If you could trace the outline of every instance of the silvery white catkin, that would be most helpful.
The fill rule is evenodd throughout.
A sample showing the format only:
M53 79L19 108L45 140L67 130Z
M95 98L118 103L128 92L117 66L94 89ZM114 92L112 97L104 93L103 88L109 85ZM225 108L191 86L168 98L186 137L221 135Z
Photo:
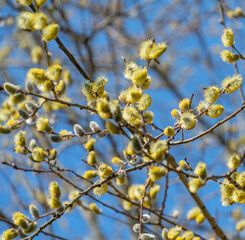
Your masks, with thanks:
M154 240L155 238L156 237L152 234L146 233L142 233L140 237L141 240Z
M34 90L34 86L32 82L30 80L26 79L25 84L25 88L28 92L32 92Z
M82 126L78 125L80 124L75 124L73 128L74 129L74 133L79 137L80 137L84 136L85 132L85 131Z
M135 224L134 223L133 230L134 232L138 233L139 231L139 225L140 227L139 223Z
M142 219L143 224L144 223L148 223L150 220L150 215L148 214L143 214Z
M101 139L106 137L108 135L108 131L107 130L104 130L100 131L97 135L96 134L97 138Z
M36 142L36 140L35 139L31 139L29 145L30 150L33 150L33 148L37 147Z
M12 95L10 94L15 94L17 91L19 87L19 86L9 83L10 82L5 82L3 86L5 91L9 94Z
M98 124L94 121L91 121L89 125L92 131L96 132L100 130L100 128Z
M51 135L50 138L51 141L55 143L61 142L62 140L62 138L58 135Z
M19 115L22 119L27 120L29 117L29 113L25 110L23 109L19 109L18 112Z
M33 112L37 109L37 108L36 104L30 101L27 101L25 104L26 107L28 111Z
M143 151L143 147L142 142L140 138L137 134L135 134L132 139L132 143L133 149L136 154L141 153Z

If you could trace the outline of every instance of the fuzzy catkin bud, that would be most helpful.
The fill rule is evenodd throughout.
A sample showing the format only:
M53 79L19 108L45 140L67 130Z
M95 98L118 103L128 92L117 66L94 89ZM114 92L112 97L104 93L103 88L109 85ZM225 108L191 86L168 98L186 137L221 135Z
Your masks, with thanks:
M89 206L90 210L97 214L100 214L101 213L101 209L99 209L97 205L95 204L97 203L90 203Z
M166 228L165 227L162 231L161 237L162 235L163 240L168 240L168 229Z
M196 167L194 171L194 173L198 175L201 179L205 179L207 176L206 168L206 164L203 162L199 162Z
M61 193L60 188L57 182L51 182L49 185L49 190L51 197L56 198L58 198L59 200Z
M114 123L110 121L107 121L105 127L109 133L114 134L120 134L120 128Z
M17 0L18 4L20 4L22 6L27 6L31 5L32 1L33 0Z
M10 228L12 229L9 229L3 232L1 236L2 238L2 240L11 240L15 238L19 235L18 230L19 229Z
M130 88L126 91L126 101L130 103L136 103L142 96L142 90L134 86Z
M180 123L182 128L186 130L190 130L194 128L196 124L195 115L189 112L184 112L186 113L181 114L179 123Z
M34 12L34 21L33 28L36 30L41 30L46 26L47 22L47 17L44 13L40 13L36 12L35 14Z
M94 188L93 192L94 194L99 196L99 197L107 192L108 188L108 185L106 184L104 184L99 187Z
M240 88L243 81L243 76L242 78L241 74L234 74L232 77L230 76L224 79L221 84L223 89L225 89L225 92L228 93L232 93L236 90Z
M3 86L5 91L9 94L13 94L12 95L16 93L19 87L16 85L6 82L5 82Z
M143 145L141 140L139 136L135 134L132 139L132 146L135 153L136 154L138 154L142 152L143 150Z
M100 128L98 124L94 121L91 121L89 125L90 129L94 132L96 132L100 130Z
M42 84L47 80L46 73L43 69L33 68L31 69L27 72L27 78L34 83L38 85Z
M53 130L51 126L49 125L49 121L47 117L43 115L41 116L37 119L36 126L38 131L44 131L48 133L51 133Z
M104 88L106 84L108 81L108 79L102 76L97 78L96 78L95 82L92 85L92 95L97 98L102 96L104 92Z
M99 139L105 138L108 134L108 131L104 129L104 130L101 131L95 136Z
M211 118L216 118L220 116L223 112L224 111L224 107L222 105L216 104L212 104L208 110L207 112L207 116Z
M137 103L137 106L140 111L144 111L145 110L149 107L150 107L151 103L151 96L147 94L143 94L142 96Z
M83 137L85 133L85 131L82 126L78 125L80 124L75 124L73 128L75 134L79 137Z
M201 213L197 215L196 219L196 223L200 224L204 222L205 218L205 216Z
M195 207L191 209L187 212L187 218L188 220L192 220L196 218L201 212L200 208L199 207Z
M117 157L113 157L111 161L112 163L119 167L121 167L126 163L124 161Z
M141 234L139 239L142 240L154 240L155 238L156 237L152 234L147 233L143 233Z
M25 99L25 95L21 93L15 93L14 95L10 95L9 98L9 102L14 105L18 104L24 101Z
M34 218L40 217L39 216L40 214L38 208L34 205L33 204L29 206L29 211Z
M158 185L154 184L153 187L150 188L149 195L150 199L154 199L159 191L160 189L160 185Z
M54 23L52 23L48 25L44 28L43 27L42 34L42 39L45 41L50 41L56 38L58 34L59 30L59 25Z
M182 114L178 111L180 110L175 109L174 108L171 112L172 117L176 119L177 120L179 120L181 115Z
M30 150L33 150L36 146L37 148L36 141L35 139L31 139L29 143L29 146Z
M178 162L180 163L178 164L182 167L181 168L187 171L191 169L190 168L186 161L182 160Z
M196 193L198 190L202 185L201 179L197 178L193 178L195 179L190 180L188 184L189 185L189 189L191 193Z
M32 151L32 157L34 161L39 162L43 161L43 160L46 156L46 154L43 149L39 147L35 147Z
M94 144L96 141L96 139L92 138L90 138L84 145L85 149L90 152L90 151L94 150Z
M26 79L25 84L25 88L28 92L32 92L34 90L34 86L32 82L30 80Z
M107 165L104 163L102 163L98 168L98 175L99 175L101 179L103 179L112 175L113 173L113 172L112 168L108 165Z
M56 64L57 65L53 65L47 68L49 69L46 70L46 74L49 79L54 81L59 79L61 75L62 71L62 67L60 65Z
M225 47L232 46L234 43L234 36L233 32L230 28L226 29L228 28L224 29L224 33L222 34L221 39L222 42Z
M90 151L88 155L87 160L88 164L92 165L93 166L96 162L96 160L95 151Z
M83 176L85 179L92 179L96 177L97 175L97 171L95 170L89 170L85 172Z
M237 222L236 225L236 230L238 231L242 231L245 227L245 220L241 220Z
M10 128L6 126L7 127L0 125L0 134L7 134L11 133L11 128Z
M144 121L145 125L152 123L154 117L154 113L151 111L144 111L143 114Z
M23 119L25 120L29 118L29 114L26 110L22 109L19 109L18 112L19 116Z
M50 136L50 140L55 143L58 143L62 141L62 139L57 133L56 135L52 135Z
M238 55L234 53L232 53L228 50L224 50L220 52L220 54L222 61L229 63L237 62L236 61L240 59L239 55Z
M230 169L235 169L240 166L240 156L237 154L235 153L229 157L227 165Z
M124 109L123 114L123 118L130 123L131 123L138 119L139 117L138 111L133 107L127 106Z
M143 214L142 217L142 222L144 223L148 223L150 220L150 215L148 214Z
M59 199L54 197L49 197L47 201L49 206L54 209L56 209L60 207L61 205L61 203Z
M158 141L152 144L150 148L151 157L156 161L161 162L163 160L165 153L166 152L168 148L167 141L163 140L164 141L159 141L158 139Z
M151 50L150 55L149 53L149 58L152 59L157 59L167 50L167 46L165 42L160 42L162 43L155 44Z
M172 134L173 136L175 132L173 127L169 126L164 129L164 134L168 137L172 136Z
M48 1L46 0L34 0L37 7L39 7L46 3Z
M14 224L15 224L22 228L23 229L27 229L29 225L28 220L28 218L23 214L19 212L15 212L12 216L12 217Z
M57 153L56 149L52 149L49 154L49 159L51 160L55 160L57 155ZM55 162L53 162L54 164L52 165L55 165ZM52 166L51 162L50 160L50 163Z
M140 227L139 223L137 223L133 225L133 231L137 233L139 232L139 227Z
M36 104L30 101L26 101L25 104L27 110L31 112L34 112L37 108Z
M21 131L17 133L14 138L15 145L18 146L18 145L20 146L24 146L26 145L25 136L26 132L25 131Z
M118 172L118 176L116 180L116 184L119 186L123 185L125 183L126 179L126 171L122 169L121 168Z
M216 86L211 86L207 88L206 87L204 95L205 97L205 101L209 103L213 103L214 102L218 99L219 95L219 88Z
M152 181L154 182L160 179L167 174L167 170L163 167L153 167L149 169L149 171L148 175L151 180Z
M112 117L115 122L121 122L122 120L122 112L121 108L119 104L118 104L115 106L111 107L111 111Z
M138 87L143 87L143 86L147 79L147 69L145 68L141 69L143 68L138 68L133 74L131 78L131 80L134 85Z
M17 19L17 24L19 28L25 31L33 31L34 18L34 14L30 12L24 11L22 12L21 12Z
M190 99L186 98L182 99L179 103L179 107L181 111L181 112L185 112L188 111L188 110L190 106Z
M177 238L182 230L182 227L177 226L173 228L171 228L168 232L168 238L171 240Z

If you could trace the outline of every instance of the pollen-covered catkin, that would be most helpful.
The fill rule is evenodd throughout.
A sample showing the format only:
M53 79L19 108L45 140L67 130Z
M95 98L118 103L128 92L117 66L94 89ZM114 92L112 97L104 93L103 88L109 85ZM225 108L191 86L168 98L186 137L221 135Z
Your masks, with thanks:
M172 136L173 134L174 136L175 131L173 127L169 126L164 129L164 134L168 137Z
M148 175L151 180L152 181L154 182L160 179L167 174L167 170L163 167L153 167L149 169L149 171Z
M221 40L224 46L227 47L232 46L234 43L234 36L233 32L229 27L228 29L226 28L225 27L224 32L221 37Z
M201 179L205 179L207 176L206 168L206 164L203 162L199 162L196 167L194 171L194 173L200 177Z
M52 23L43 28L42 33L42 39L45 41L50 41L56 38L58 34L59 30L59 25L54 23Z
M190 130L194 128L196 124L195 116L194 114L189 112L184 112L186 113L181 114L179 122L182 128L186 130Z
M237 62L236 61L240 58L238 54L232 53L228 50L224 50L220 52L220 54L222 61L229 63Z
M243 76L242 78L241 74L234 74L232 77L230 76L224 79L221 84L223 89L224 89L226 93L232 93L241 87L241 85L243 81Z
M232 154L231 157L230 155L228 159L227 166L231 169L235 169L240 166L240 156L237 154L236 153Z
M212 103L216 101L218 99L219 95L219 88L216 86L209 86L211 87L207 87L205 90L204 97L205 95L205 101L208 103Z
M188 184L189 185L189 189L191 193L196 193L198 190L202 185L202 183L201 179L197 178L193 178L195 179L190 180Z

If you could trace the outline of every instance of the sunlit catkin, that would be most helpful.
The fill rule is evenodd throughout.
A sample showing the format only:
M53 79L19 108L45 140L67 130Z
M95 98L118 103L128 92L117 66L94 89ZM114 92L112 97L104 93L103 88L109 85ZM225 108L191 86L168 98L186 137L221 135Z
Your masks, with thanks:
M48 25L44 28L43 27L42 34L42 39L45 41L50 41L56 38L58 34L59 30L59 25L54 23L52 23Z
M221 40L224 46L227 47L228 47L234 44L234 36L233 32L229 27L228 29L226 28L225 27L224 32L221 37Z

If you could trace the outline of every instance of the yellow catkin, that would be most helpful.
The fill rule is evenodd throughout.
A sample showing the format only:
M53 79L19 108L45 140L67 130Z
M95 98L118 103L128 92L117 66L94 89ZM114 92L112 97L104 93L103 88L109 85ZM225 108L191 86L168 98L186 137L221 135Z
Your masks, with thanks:
M225 47L228 47L234 44L234 36L233 32L230 28L226 29L228 28L224 29L224 33L222 34L221 39L222 42Z
M43 27L42 34L42 39L45 41L50 41L56 38L58 34L59 30L59 25L54 23L52 23L48 25L44 28Z

